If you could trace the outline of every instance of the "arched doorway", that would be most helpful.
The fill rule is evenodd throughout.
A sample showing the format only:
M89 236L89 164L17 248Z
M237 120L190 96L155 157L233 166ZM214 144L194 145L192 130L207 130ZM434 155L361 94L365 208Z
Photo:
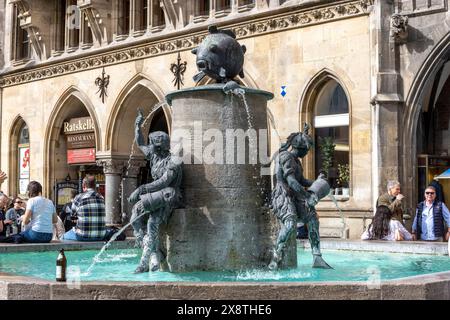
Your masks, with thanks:
M429 98L424 103L420 112L416 131L417 151L417 199L421 199L427 185L431 183L435 177L441 174L450 167L450 59L439 69L435 77L429 90ZM450 200L450 185L447 186L447 180L433 182L438 184L443 190L443 194L438 189L438 199L442 201L446 199Z
M49 119L45 139L45 163L48 165L44 167L45 185L45 194L55 202L57 209L70 199L69 191L76 188L81 192L81 181L85 174L90 173L96 175L98 191L104 194L104 177L102 168L97 166L96 161L96 157L97 151L100 147L100 139L98 123L92 106L87 98L80 91L72 87L66 91L58 101L56 106Z
M435 47L425 60L415 77L406 100L406 111L403 118L402 142L401 146L403 174L402 180L407 197L408 207L414 208L417 203L423 199L423 189L432 180L434 176L450 166L449 150L448 111L450 107L448 103L448 92L450 69L450 33L448 33Z
M147 142L148 133L152 131L163 131L170 134L171 126L171 120L170 107L162 103L164 100L164 94L156 86L152 81L140 75L138 75L129 82L124 88L120 94L114 106L107 126L106 147L109 153L110 160L118 164L122 168L119 179L114 180L117 185L111 191L117 193L115 198L120 200L120 208L116 208L109 203L108 196L109 192L107 189L106 205L107 209L111 207L115 215L121 216L122 224L125 223L131 214L131 207L127 200L128 196L135 190L137 186L148 181L148 164L143 155L134 142L135 129L135 120L138 113L138 108L142 110L145 120L142 131ZM109 179L108 173L105 179Z

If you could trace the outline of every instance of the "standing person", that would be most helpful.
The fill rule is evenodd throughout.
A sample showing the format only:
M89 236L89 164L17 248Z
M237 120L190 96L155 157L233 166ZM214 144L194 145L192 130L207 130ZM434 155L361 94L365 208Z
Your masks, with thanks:
M386 206L391 210L392 214L392 219L397 220L403 223L403 218L404 206L402 202L404 197L401 193L401 187L399 181L389 180L387 184L387 193L381 195L377 200L376 207L378 207L382 205Z
M417 205L416 214L412 227L413 240L438 241L448 240L450 235L450 214L449 210L444 203L436 200L436 190L433 186L428 186L425 191L425 200L421 202ZM448 227L446 231L444 228L444 220Z
M56 209L52 201L42 196L42 185L36 181L32 181L28 184L27 191L29 198L24 215L22 219L23 227L26 229L19 234L24 242L39 243L47 243L52 240L53 232L53 226L57 221Z
M25 211L25 210L23 206L23 200L19 197L15 197L12 203L13 207L9 209L6 213L6 218L7 220L11 220L13 224L17 225L18 228L18 232L21 232L21 226L22 216L24 215Z
M371 223L361 237L362 240L384 240L393 241L412 240L412 236L398 220L393 220L391 210L386 206L382 205L376 208L376 212L373 218Z
M70 193L70 201L65 204L61 210L59 217L60 218L64 225L65 232L67 232L76 226L76 220L72 210L73 201L77 194L77 190L71 188Z
M103 241L106 234L105 209L105 202L103 196L96 191L96 183L95 176L88 174L83 180L82 185L83 193L78 194L73 201L72 210L77 218L76 226L64 234L63 240L84 241Z

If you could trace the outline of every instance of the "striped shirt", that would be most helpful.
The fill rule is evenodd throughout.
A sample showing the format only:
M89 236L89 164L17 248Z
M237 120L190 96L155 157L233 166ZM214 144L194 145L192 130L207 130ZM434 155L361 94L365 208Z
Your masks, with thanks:
M84 238L91 239L104 237L106 232L105 217L105 204L103 196L92 189L88 189L87 191L76 196L73 201L72 210L78 218L76 228L76 233Z

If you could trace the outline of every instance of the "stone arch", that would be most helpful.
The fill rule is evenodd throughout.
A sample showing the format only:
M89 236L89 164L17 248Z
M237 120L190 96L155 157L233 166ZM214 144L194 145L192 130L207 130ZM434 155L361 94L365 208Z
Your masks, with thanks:
M113 153L127 153L134 136L134 131L133 131L137 108L140 107L144 110L144 115L148 114L153 107L157 103L165 101L165 94L159 86L146 75L139 73L125 84L115 100L107 123L105 139L105 150L109 150ZM157 110L161 108L164 113L169 132L171 132L172 113L170 108L166 103L155 110L154 109L147 123L149 126ZM136 105L135 109L131 110L130 104L133 103L132 99L141 95L145 95L150 105L143 106ZM125 128L131 129L131 133L127 132L126 136L131 139L126 143L120 140L121 132Z
M18 194L17 189L18 191L18 146L20 130L24 124L28 126L27 122L23 118L21 114L17 114L11 123L10 127L8 131L9 143L8 171L8 192L10 195L14 195Z
M313 117L315 104L318 94L326 83L331 80L335 81L341 86L344 91L348 101L350 122L349 125L349 146L350 144L349 158L350 168L352 161L352 151L351 147L352 143L351 134L352 105L351 98L347 83L351 86L353 85L346 76L341 72L339 74L327 68L323 68L310 78L310 79L303 88L298 105L299 119L299 130L303 130L303 123L308 123L311 127L311 135L314 136L315 132L314 133ZM314 156L312 152L309 152L305 158L304 167L308 177L313 177L315 174ZM341 79L347 80L345 82Z
M414 208L418 201L417 196L417 165L415 160L417 159L417 140L416 133L419 117L423 106L426 93L426 87L430 85L439 69L450 59L450 31L439 41L426 58L419 69L412 83L405 102L405 111L403 114L402 122L403 126L402 130L400 147L402 167L403 169L401 177L402 181L402 188L406 190L405 194L411 195L411 197L407 197L408 207Z
M55 178L55 159L54 155L61 131L64 120L72 114L79 112L74 106L82 104L87 112L93 121L95 126L94 130L95 134L96 150L97 151L101 150L101 134L97 115L93 105L89 98L80 89L75 86L71 86L63 92L58 99L47 121L47 126L45 130L44 149L44 182L43 187L44 194L49 198L52 194L52 188Z

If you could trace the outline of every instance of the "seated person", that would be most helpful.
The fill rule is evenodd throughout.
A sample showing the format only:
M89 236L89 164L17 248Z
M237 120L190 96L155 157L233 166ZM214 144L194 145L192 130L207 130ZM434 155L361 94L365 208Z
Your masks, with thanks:
M22 218L22 222L24 230L19 235L24 242L37 243L47 243L52 240L53 232L53 224L57 222L57 218L56 209L52 201L42 196L42 185L36 181L31 181L27 187L27 191L29 198L24 216Z
M76 196L77 194L77 190L71 188L70 193L70 201L64 205L59 214L59 217L61 221L62 221L66 232L70 231L72 228L76 226L76 220L74 216L73 217L72 208L73 200Z
M11 220L6 219L6 216L4 211L3 208L7 207L9 200L9 198L2 192L0 192L0 238L3 239L6 237L6 233L7 229L12 222Z
M393 241L412 240L412 236L404 227L399 220L392 219L392 211L386 206L382 205L376 208L376 212L373 218L371 223L361 237L362 240L384 240Z
M18 229L18 232L21 232L21 224L22 216L24 215L25 211L23 207L22 207L24 203L22 199L18 197L16 197L13 201L13 207L9 209L6 213L6 220L11 220L12 224L16 225Z
M86 241L104 241L106 233L105 210L105 204L103 196L96 191L96 181L94 175L86 175L82 182L83 193L78 194L73 200L72 211L77 218L77 225L63 235L63 240Z

